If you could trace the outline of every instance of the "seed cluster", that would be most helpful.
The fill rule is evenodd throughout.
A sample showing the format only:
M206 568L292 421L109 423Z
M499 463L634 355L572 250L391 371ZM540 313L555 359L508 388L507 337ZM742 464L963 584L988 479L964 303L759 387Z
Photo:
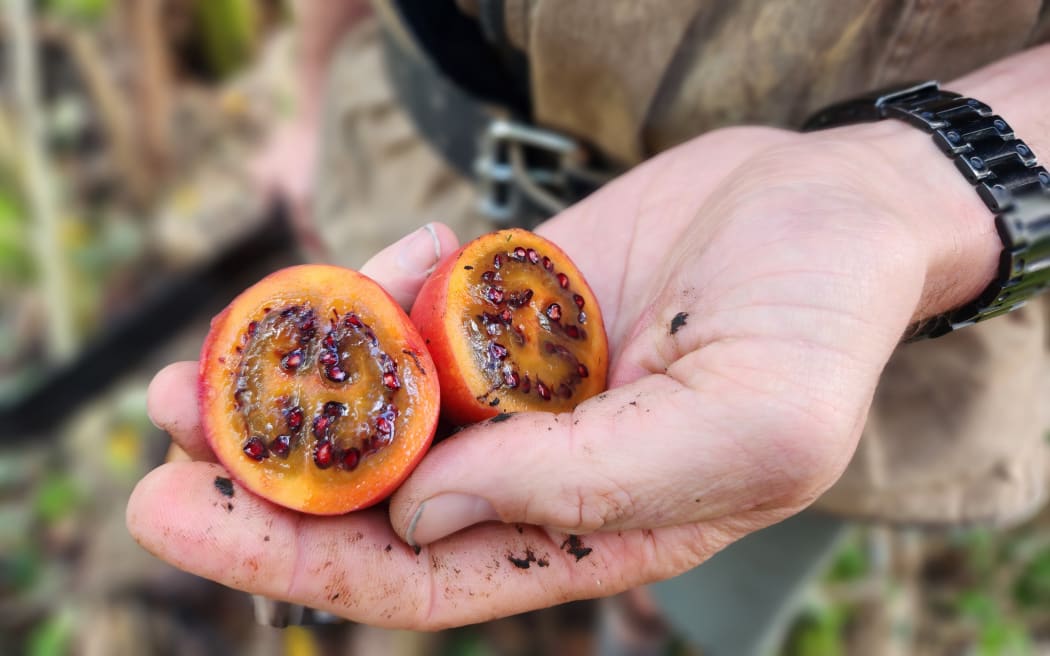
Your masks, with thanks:
M569 348L543 336L543 331L552 335L561 335L572 340L585 340L587 336L583 326L588 319L584 311L585 300L580 294L571 293L572 305L555 301L543 302L530 312L520 312L524 308L530 307L536 294L532 288L508 289L507 265L512 262L536 267L535 272L552 276L560 290L569 290L570 282L568 275L555 271L553 260L531 248L517 246L508 252L494 254L491 268L480 273L480 299L492 307L473 317L489 341L483 355L484 367L494 373L494 391L501 388L527 394L534 392L542 400L550 400L556 395L567 399L572 397L575 387L590 373ZM541 339L544 352L567 362L570 374L553 385L528 372L523 372L513 357L512 349L526 345L531 339ZM525 326L537 324L541 330L530 337ZM576 323L565 319L573 314L564 308L575 306Z
M320 339L316 314L311 308L295 305L274 313L267 307L262 320L249 322L242 344L258 342L256 353L264 354L278 347L280 376L319 376L334 384L352 383L353 362L347 359L354 349L367 348L369 361L375 364L382 387L383 400L380 409L371 420L370 433L348 445L338 437L337 427L350 408L344 403L336 400L325 401L309 422L309 435L303 435L307 411L298 395L277 398L277 405L283 425L273 428L277 434L270 439L261 434L250 434L241 448L247 457L260 462L272 457L287 459L295 447L302 444L311 450L314 465L320 469L334 467L349 471L355 469L364 458L377 452L394 441L398 408L393 398L402 386L396 361L382 349L374 331L352 312L341 317L333 310L328 328ZM260 362L246 357L242 362L234 395L235 406L252 426L249 415L262 404L250 404L254 392L249 388L250 368L260 366ZM261 324L268 330L260 335Z

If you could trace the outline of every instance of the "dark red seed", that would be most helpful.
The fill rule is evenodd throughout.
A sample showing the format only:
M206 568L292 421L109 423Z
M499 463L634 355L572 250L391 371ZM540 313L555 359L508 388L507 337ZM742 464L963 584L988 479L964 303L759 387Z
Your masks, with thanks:
M578 328L574 325L565 326L565 333L571 338L575 339L579 337L579 332Z
M383 434L390 434L393 430L393 424L387 419L383 417L379 417L376 421L376 427L377 431Z
M301 428L304 416L302 408L298 406L289 409L286 413L286 422L290 430L294 432L299 430Z
M512 254L513 259L520 261L524 261L526 257L526 250L521 246L515 248Z
M374 346L378 345L378 340L376 336L372 330L366 329L364 333L365 338Z
M282 358L280 366L284 371L295 371L302 364L303 358L303 353L299 348L288 353Z
M501 254L495 254L493 261L493 265L496 270L499 270L501 267L503 262L503 258Z
M321 469L326 469L333 464L334 450L332 443L327 440L322 440L317 443L314 450L313 457L316 466Z
M285 458L289 455L291 446L291 435L280 435L271 442L270 447L269 446L271 452L278 457Z
M554 321L560 321L562 315L560 305L556 303L553 303L546 308L545 312L548 318Z
M495 274L493 271L486 271L481 274L481 280L485 282L490 282L494 280Z
M326 367L330 367L338 362L339 359L337 354L332 350L324 350L318 357L319 362Z
M574 303L576 304L577 308L582 310L584 306L585 302L584 298L578 294L574 294L573 297Z
M587 368L584 364L580 363L577 367L577 374L582 378L586 378L589 376L589 372Z
M316 438L323 438L327 432L332 423L332 418L324 415L318 415L314 420L312 426L312 431Z
M553 264L550 258L545 255L542 259L542 264L545 269L549 271L553 271Z
M517 372L512 371L506 373L504 377L504 383L506 387L511 388L516 388L519 384L520 380L519 376Z
M244 444L243 452L249 457L257 461L260 461L266 458L268 454L267 448L261 437L253 436Z
M500 313L499 318L502 322L509 324L513 318L513 314L511 310L505 309Z
M347 410L347 406L341 402L335 401L328 401L323 408L323 414L327 417L337 417L344 416Z
M343 382L347 380L348 374L338 366L332 366L326 369L326 376L334 382Z
M545 384L541 382L536 382L536 388L537 394L544 400L551 400L551 393L549 389Z
M254 336L258 325L258 321L251 321L248 325L247 330L248 336Z
M399 381L396 376L393 372L387 372L383 374L382 379L383 383L389 390L394 391L399 390L401 386Z
M398 415L398 410L396 406L392 404L387 404L384 410L384 415L389 415L389 418L392 422Z
M543 344L547 353L553 354L558 349L553 343L548 341Z
M348 314L345 320L347 324L353 327L357 328L361 328L363 325L359 318L354 314Z
M350 448L343 453L340 462L341 467L347 470L354 470L360 462L361 454L359 450L355 448Z
M564 289L568 289L569 281L567 275L563 273L558 273L556 276L560 286Z
M337 348L337 344L334 336L331 332L326 335L323 341L324 347L331 350L335 350Z
M538 254L535 250L531 248L527 250L527 257L530 263L536 264L541 260Z
M561 384L558 390L558 394L562 397L567 399L572 397L572 391L569 386L565 384Z
M501 331L500 325L497 323L490 323L486 325L486 331L490 336L494 336L498 335Z
M489 353L493 358L501 360L506 358L508 355L508 349L504 346L498 343L492 342L489 347Z
M526 374L523 379L521 386L521 390L524 394L530 392L531 388L531 382L529 376Z
M489 287L486 293L486 298L490 301L495 304L501 304L504 300L505 296L504 292L501 288L495 287Z

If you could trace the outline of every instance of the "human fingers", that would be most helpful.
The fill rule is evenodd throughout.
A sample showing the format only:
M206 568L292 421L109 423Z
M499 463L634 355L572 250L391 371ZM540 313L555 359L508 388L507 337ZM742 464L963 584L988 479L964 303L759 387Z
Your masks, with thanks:
M361 272L373 279L386 289L400 305L409 307L426 278L440 259L454 251L458 245L457 238L450 228L440 223L431 223L411 233L375 255L361 268ZM198 363L188 361L174 363L161 370L150 383L147 398L148 413L153 423L170 434L173 440L195 460L215 461L215 457L206 441L201 427L197 395Z
M449 227L441 223L433 222L422 227L377 253L362 266L360 271L380 284L405 309L410 308L420 288L439 262L458 248L458 239Z
M575 538L537 528L494 524L479 527L416 553L397 538L381 508L335 517L308 516L281 509L222 480L227 472L215 463L182 463L165 464L142 480L132 493L127 512L128 529L142 546L160 558L180 568L237 589L318 608L362 623L399 628L434 629L476 622L577 599L608 595L689 569L755 525L715 525L605 534Z
M168 433L175 444L180 447L194 460L214 462L216 458L204 437L200 421L197 392L198 386L198 363L194 361L183 361L169 364L158 372L151 381L147 393L147 413L154 425Z
M730 517L755 509L798 511L834 481L853 449L860 422L810 408L802 393L782 394L786 382L760 371L731 367L723 377L721 364L696 358L681 367L711 372L698 380L688 380L681 370L649 375L586 401L571 414L525 413L470 427L435 447L391 499L391 524L411 544L430 544L465 527L486 521L519 522L575 533L657 528Z

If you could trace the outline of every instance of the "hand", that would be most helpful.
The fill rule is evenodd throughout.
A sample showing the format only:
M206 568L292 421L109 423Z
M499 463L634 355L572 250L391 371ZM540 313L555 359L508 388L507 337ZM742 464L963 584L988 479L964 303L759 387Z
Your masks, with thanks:
M237 488L232 512L222 507L212 481L225 470L211 462L170 463L149 474L135 490L126 513L130 530L145 548L176 566L237 588L326 610L364 623L422 630L476 622L575 599L606 595L684 572L742 536L787 517L809 504L837 478L851 455L881 370L918 307L928 274L945 263L931 252L908 194L923 182L902 177L878 155L878 144L840 140L839 132L806 136L766 129L740 128L712 133L650 161L539 229L572 256L599 297L612 347L609 391L582 404L572 414L526 413L472 427L435 446L388 506L332 518L304 516L279 508ZM199 461L214 460L199 432L195 394L195 363L181 363L158 373L149 392L150 416ZM364 269L407 306L434 263L434 241L419 231L377 255ZM456 244L448 228L435 226L436 244L444 255ZM533 554L528 570L510 563ZM424 546L418 555L401 540ZM399 259L400 248L416 255Z

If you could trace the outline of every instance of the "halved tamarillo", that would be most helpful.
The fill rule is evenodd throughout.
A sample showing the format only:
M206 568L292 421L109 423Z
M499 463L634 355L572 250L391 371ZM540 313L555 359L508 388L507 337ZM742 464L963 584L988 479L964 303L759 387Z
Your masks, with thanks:
M504 412L531 410L565 411L605 389L608 364L608 343L597 300L578 269L563 251L546 239L528 231L513 229L483 235L444 260L427 280L410 312L437 365L442 388L443 414L455 424L479 421Z
M242 293L214 320L202 350L199 371L199 402L204 434L221 463L247 489L282 506L313 514L339 514L373 505L393 492L420 460L432 442L440 407L439 383L432 360L421 337L403 310L372 280L352 270L332 266L306 265L278 270Z

